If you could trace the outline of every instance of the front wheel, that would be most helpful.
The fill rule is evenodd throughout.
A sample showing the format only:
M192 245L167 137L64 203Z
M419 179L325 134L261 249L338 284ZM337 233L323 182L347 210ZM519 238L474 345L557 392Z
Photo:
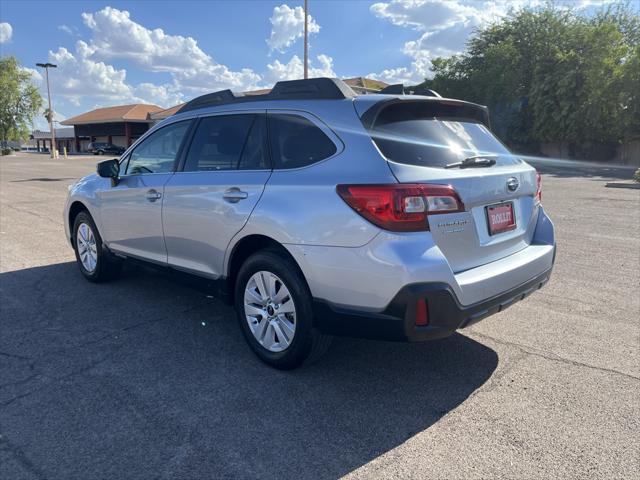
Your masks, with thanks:
M321 334L313 326L312 298L305 281L297 266L286 256L275 251L266 250L257 253L248 258L238 273L235 291L235 306L243 333L249 345L256 355L267 364L280 369L293 369L320 356L329 346L331 337Z
M83 211L78 214L75 219L73 229L73 240L76 259L81 272L86 279L92 282L101 282L109 280L115 277L120 272L122 260L115 258L103 249L102 240L93 220L87 211Z

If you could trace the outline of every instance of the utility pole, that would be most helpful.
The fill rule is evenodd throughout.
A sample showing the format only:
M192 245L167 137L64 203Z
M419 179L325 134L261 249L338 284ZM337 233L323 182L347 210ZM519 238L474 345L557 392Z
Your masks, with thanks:
M55 142L55 132L53 126L53 113L49 83L48 68L57 68L57 65L50 63L37 63L36 66L41 67L45 69L47 87L48 99L48 110L49 114L48 117L50 129L51 154L51 158L57 158L57 150Z
M304 79L308 79L308 0L305 0L304 3Z

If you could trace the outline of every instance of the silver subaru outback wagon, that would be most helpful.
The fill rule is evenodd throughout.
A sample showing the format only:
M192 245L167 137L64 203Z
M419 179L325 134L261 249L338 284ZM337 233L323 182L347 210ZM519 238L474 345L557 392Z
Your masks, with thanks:
M235 306L240 326L250 347L260 359L277 368L292 369L324 352L333 334L389 340L420 341L444 337L524 298L548 282L555 257L554 229L541 204L540 178L535 169L513 154L492 134L486 107L443 97L427 90L427 95L356 95L338 79L318 78L277 83L269 94L241 97L227 90L198 97L144 135L118 159L98 163L97 173L83 178L70 188L64 214L66 233L74 249L80 271L88 281L99 282L115 277L125 259L134 259L207 278L222 298Z

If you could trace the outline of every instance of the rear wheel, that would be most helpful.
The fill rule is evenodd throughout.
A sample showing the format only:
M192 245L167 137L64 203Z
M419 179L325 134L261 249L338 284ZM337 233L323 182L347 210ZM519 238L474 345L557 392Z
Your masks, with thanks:
M109 280L117 276L121 269L122 261L114 257L103 249L102 240L93 220L87 211L83 211L78 214L75 219L73 229L73 240L76 259L81 272L86 279L92 282L101 282Z
M267 364L280 369L292 369L318 358L329 346L331 337L319 333L313 326L313 317L310 292L302 275L295 264L289 258L275 251L266 250L256 253L247 259L238 273L235 292L235 305L241 327L245 338L256 355Z

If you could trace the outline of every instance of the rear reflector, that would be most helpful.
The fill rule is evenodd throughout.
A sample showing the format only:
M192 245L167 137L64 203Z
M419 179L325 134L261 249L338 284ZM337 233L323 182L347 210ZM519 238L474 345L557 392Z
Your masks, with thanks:
M422 184L357 185L337 185L337 192L346 203L364 218L381 228L392 231L403 232L425 231L429 230L427 215L463 212L465 207L453 187L449 185Z
M415 326L427 326L429 322L428 321L428 313L426 299L422 299L417 301L416 305Z
M541 177L540 173L536 172L537 188L535 198L536 205L541 203L542 194L541 189Z

